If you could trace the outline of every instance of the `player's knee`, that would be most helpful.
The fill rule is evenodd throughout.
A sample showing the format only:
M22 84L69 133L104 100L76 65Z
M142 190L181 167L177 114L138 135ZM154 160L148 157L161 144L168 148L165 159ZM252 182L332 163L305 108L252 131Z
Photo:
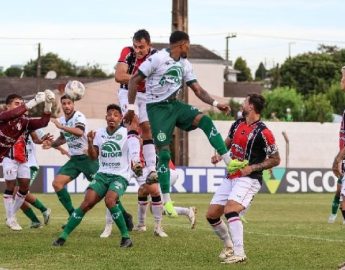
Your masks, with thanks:
M211 124L212 122L211 118L207 115L203 114L198 114L193 120L192 125L195 127L199 127L200 122L207 124Z
M115 206L116 204L116 199L107 197L106 196L105 201L106 207L109 209Z
M80 207L83 212L85 213L89 211L89 210L96 204L90 201L86 200L87 201L83 201Z

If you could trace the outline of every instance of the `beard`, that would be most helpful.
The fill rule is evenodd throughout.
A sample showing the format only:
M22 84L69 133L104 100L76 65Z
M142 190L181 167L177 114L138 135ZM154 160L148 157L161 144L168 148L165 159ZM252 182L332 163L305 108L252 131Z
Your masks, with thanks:
M245 118L248 114L248 112L244 110L242 112L242 116Z

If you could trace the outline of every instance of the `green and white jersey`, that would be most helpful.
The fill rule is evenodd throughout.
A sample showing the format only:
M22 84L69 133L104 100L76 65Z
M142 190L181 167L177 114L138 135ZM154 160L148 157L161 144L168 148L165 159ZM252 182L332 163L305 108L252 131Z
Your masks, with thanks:
M85 116L81 112L77 111L75 111L72 117L66 121L65 116L59 117L59 121L62 125L73 128L78 127L82 128L84 131L83 135L80 137L74 135L70 133L65 131L61 131L61 133L64 137L66 140L69 150L69 152L70 156L86 154L87 150L87 124Z
M140 65L139 70L140 74L146 77L146 93L147 103L154 103L162 101L166 99L173 94L182 88L185 81L189 85L197 80L193 72L191 63L187 59L181 58L177 61L170 57L170 51L166 49L162 49L157 53L154 54L147 59Z
M37 162L36 155L36 150L35 145L30 134L29 133L26 143L26 151L28 159L27 163L28 167L39 167ZM43 129L38 129L34 131L37 135L40 140L45 134L45 133Z
M119 127L113 134L109 134L105 128L101 128L96 131L96 135L93 142L93 145L97 146L99 150L99 168L98 172L109 174L118 175L123 177L128 180L129 178L130 163L130 159L127 140L127 129L123 127Z

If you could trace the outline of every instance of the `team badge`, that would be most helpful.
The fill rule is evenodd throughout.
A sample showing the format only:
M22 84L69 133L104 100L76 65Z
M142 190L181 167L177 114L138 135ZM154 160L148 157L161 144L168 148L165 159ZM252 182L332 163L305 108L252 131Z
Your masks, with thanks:
M116 134L115 136L115 140L120 140L124 137L120 134Z
M162 142L166 140L166 134L161 131L161 132L158 133L157 137L158 141L161 141Z

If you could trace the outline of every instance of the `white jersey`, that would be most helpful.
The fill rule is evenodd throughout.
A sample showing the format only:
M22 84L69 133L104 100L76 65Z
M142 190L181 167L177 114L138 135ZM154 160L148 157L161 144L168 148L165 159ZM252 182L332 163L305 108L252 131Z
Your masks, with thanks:
M196 78L193 72L191 63L187 59L181 58L177 61L170 57L170 53L167 49L163 49L157 53L152 55L141 64L139 68L139 72L146 77L146 91L147 103L154 103L162 101L166 99L175 93L183 87L183 83L186 81L187 85L192 83L196 81Z
M36 158L36 153L35 144L32 139L31 134L30 136L29 134L28 139L26 142L26 150L28 157L27 165L30 167L39 167ZM44 129L38 129L34 131L37 135L40 140L45 134L43 130Z
M61 133L64 137L66 140L69 150L69 155L72 156L86 154L87 150L87 124L85 116L81 112L77 111L75 111L72 117L66 121L65 116L63 116L59 118L59 122L64 126L70 127L74 128L79 126L84 128L84 132L82 136L80 137L74 135L65 131L61 131Z
M128 145L127 140L127 129L123 127L119 127L113 134L109 134L105 128L101 128L96 131L96 135L94 139L93 144L98 147L99 151L99 168L98 172L104 173L108 174L119 175L123 177L128 181L129 177L130 165L130 161Z

